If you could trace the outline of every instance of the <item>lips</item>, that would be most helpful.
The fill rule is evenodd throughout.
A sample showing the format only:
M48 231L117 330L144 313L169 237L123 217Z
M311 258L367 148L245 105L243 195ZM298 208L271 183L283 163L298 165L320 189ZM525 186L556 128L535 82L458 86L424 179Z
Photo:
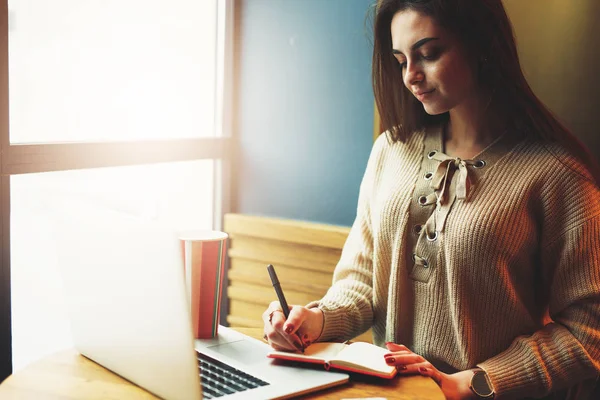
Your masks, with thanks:
M413 92L415 96L419 101L423 101L425 99L436 90L434 89L430 89L432 90Z
M420 96L428 94L433 92L434 91L436 90L434 89L430 89L432 90L424 91L420 91L414 92L415 97L416 96Z

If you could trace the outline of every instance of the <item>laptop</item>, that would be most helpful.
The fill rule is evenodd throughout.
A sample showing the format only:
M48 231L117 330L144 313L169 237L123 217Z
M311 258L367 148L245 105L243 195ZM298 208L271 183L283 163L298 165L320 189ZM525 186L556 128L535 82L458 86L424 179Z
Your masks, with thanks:
M179 244L174 233L157 222L139 217L127 217L120 213L107 210L99 214L97 208L87 215L84 209L75 212L71 209L57 214L57 223L61 224L57 251L75 347L81 354L159 397L170 400L195 400L205 398L234 399L271 399L286 398L342 384L348 381L348 374L284 364L265 356L271 350L267 344L220 325L218 335L215 339L193 340L189 307L185 286L183 264ZM215 390L213 383L232 383L228 389ZM200 380L199 372L209 374Z

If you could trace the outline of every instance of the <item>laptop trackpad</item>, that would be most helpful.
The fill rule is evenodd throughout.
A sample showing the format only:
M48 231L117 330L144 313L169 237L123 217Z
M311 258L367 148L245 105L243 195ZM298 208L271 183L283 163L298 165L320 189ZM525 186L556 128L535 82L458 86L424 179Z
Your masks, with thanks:
M249 365L255 364L260 362L264 362L269 351L269 347L257 345L246 340L239 340L241 341L232 342L209 347L211 351L213 351L244 364Z

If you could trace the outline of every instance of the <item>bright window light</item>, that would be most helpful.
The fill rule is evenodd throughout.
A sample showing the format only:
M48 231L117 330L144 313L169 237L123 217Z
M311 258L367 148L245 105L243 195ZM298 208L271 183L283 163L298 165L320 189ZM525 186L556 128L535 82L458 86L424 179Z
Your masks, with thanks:
M215 87L217 36L216 1L175 0L9 0L10 143L15 143L165 139L213 136L215 131Z

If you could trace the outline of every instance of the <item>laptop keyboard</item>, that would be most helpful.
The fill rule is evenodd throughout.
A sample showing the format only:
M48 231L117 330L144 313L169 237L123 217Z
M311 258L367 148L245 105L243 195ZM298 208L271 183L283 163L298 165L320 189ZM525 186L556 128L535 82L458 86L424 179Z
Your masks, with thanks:
M211 399L246 390L270 384L241 371L201 353L196 352L197 356L201 380L203 399Z

